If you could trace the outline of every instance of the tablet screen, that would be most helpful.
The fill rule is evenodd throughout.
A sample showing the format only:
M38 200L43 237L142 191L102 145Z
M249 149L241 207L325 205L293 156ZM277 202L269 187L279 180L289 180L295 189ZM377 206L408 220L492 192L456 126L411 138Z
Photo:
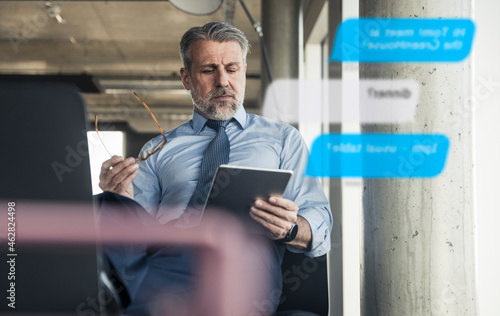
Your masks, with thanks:
M293 173L291 170L270 169L246 167L227 165L221 165L215 173L205 206L205 214L211 209L215 209L227 211L235 215L251 226L258 226L251 229L263 232L263 228L250 217L249 213L250 207L257 198L266 199L272 196L282 196Z

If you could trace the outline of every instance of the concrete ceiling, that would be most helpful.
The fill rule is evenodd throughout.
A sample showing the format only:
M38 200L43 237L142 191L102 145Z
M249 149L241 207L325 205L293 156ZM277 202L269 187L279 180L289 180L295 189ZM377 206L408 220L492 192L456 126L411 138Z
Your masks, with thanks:
M190 96L182 87L178 73L181 65L178 49L179 39L188 28L213 20L228 21L246 33L252 47L248 57L247 86L245 106L251 111L257 108L260 94L260 47L258 36L237 0L225 0L218 11L208 16L195 16L182 12L166 1L0 1L0 75L59 75L58 78L85 75L101 89L101 93L84 93L90 117L98 113L101 121L127 121L139 131L149 131L149 125L154 130L147 112L133 96L132 90L141 95L159 118L169 122L168 129L188 118L193 110ZM254 20L260 21L260 0L244 0Z

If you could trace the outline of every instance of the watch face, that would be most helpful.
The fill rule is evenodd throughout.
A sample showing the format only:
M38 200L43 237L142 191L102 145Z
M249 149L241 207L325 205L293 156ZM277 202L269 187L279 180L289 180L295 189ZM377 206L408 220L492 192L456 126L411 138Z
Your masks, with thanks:
M285 237L280 241L285 242L290 242L294 240L298 232L298 227L297 223L293 223L291 228L290 229L287 233Z
M298 225L295 223L294 223L289 233L290 237L289 235L289 241L293 241L295 238L298 232Z

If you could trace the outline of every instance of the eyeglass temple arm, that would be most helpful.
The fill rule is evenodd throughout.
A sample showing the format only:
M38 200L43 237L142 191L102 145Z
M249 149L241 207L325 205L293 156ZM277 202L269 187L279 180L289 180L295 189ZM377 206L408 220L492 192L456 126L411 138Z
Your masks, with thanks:
M138 96L136 92L133 92L134 96L144 105L149 112L162 134L163 138L165 138L164 132L163 131L158 122L156 118L150 109L142 99Z
M96 114L95 117L95 130L98 137L103 146L109 155L111 158L112 156L111 154L105 145L104 142L101 137L98 131L98 118Z

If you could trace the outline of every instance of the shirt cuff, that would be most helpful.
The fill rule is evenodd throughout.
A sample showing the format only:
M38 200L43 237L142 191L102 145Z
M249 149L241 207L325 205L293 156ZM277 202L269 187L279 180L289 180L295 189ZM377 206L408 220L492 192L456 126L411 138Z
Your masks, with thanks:
M299 211L298 215L306 219L310 226L311 230L312 237L311 244L311 251L306 251L297 249L289 245L287 247L289 251L296 253L303 253L310 257L317 257L325 254L329 251L331 246L329 225L325 221L321 215L319 214L319 210L311 209L305 209ZM327 212L329 210L322 210Z

